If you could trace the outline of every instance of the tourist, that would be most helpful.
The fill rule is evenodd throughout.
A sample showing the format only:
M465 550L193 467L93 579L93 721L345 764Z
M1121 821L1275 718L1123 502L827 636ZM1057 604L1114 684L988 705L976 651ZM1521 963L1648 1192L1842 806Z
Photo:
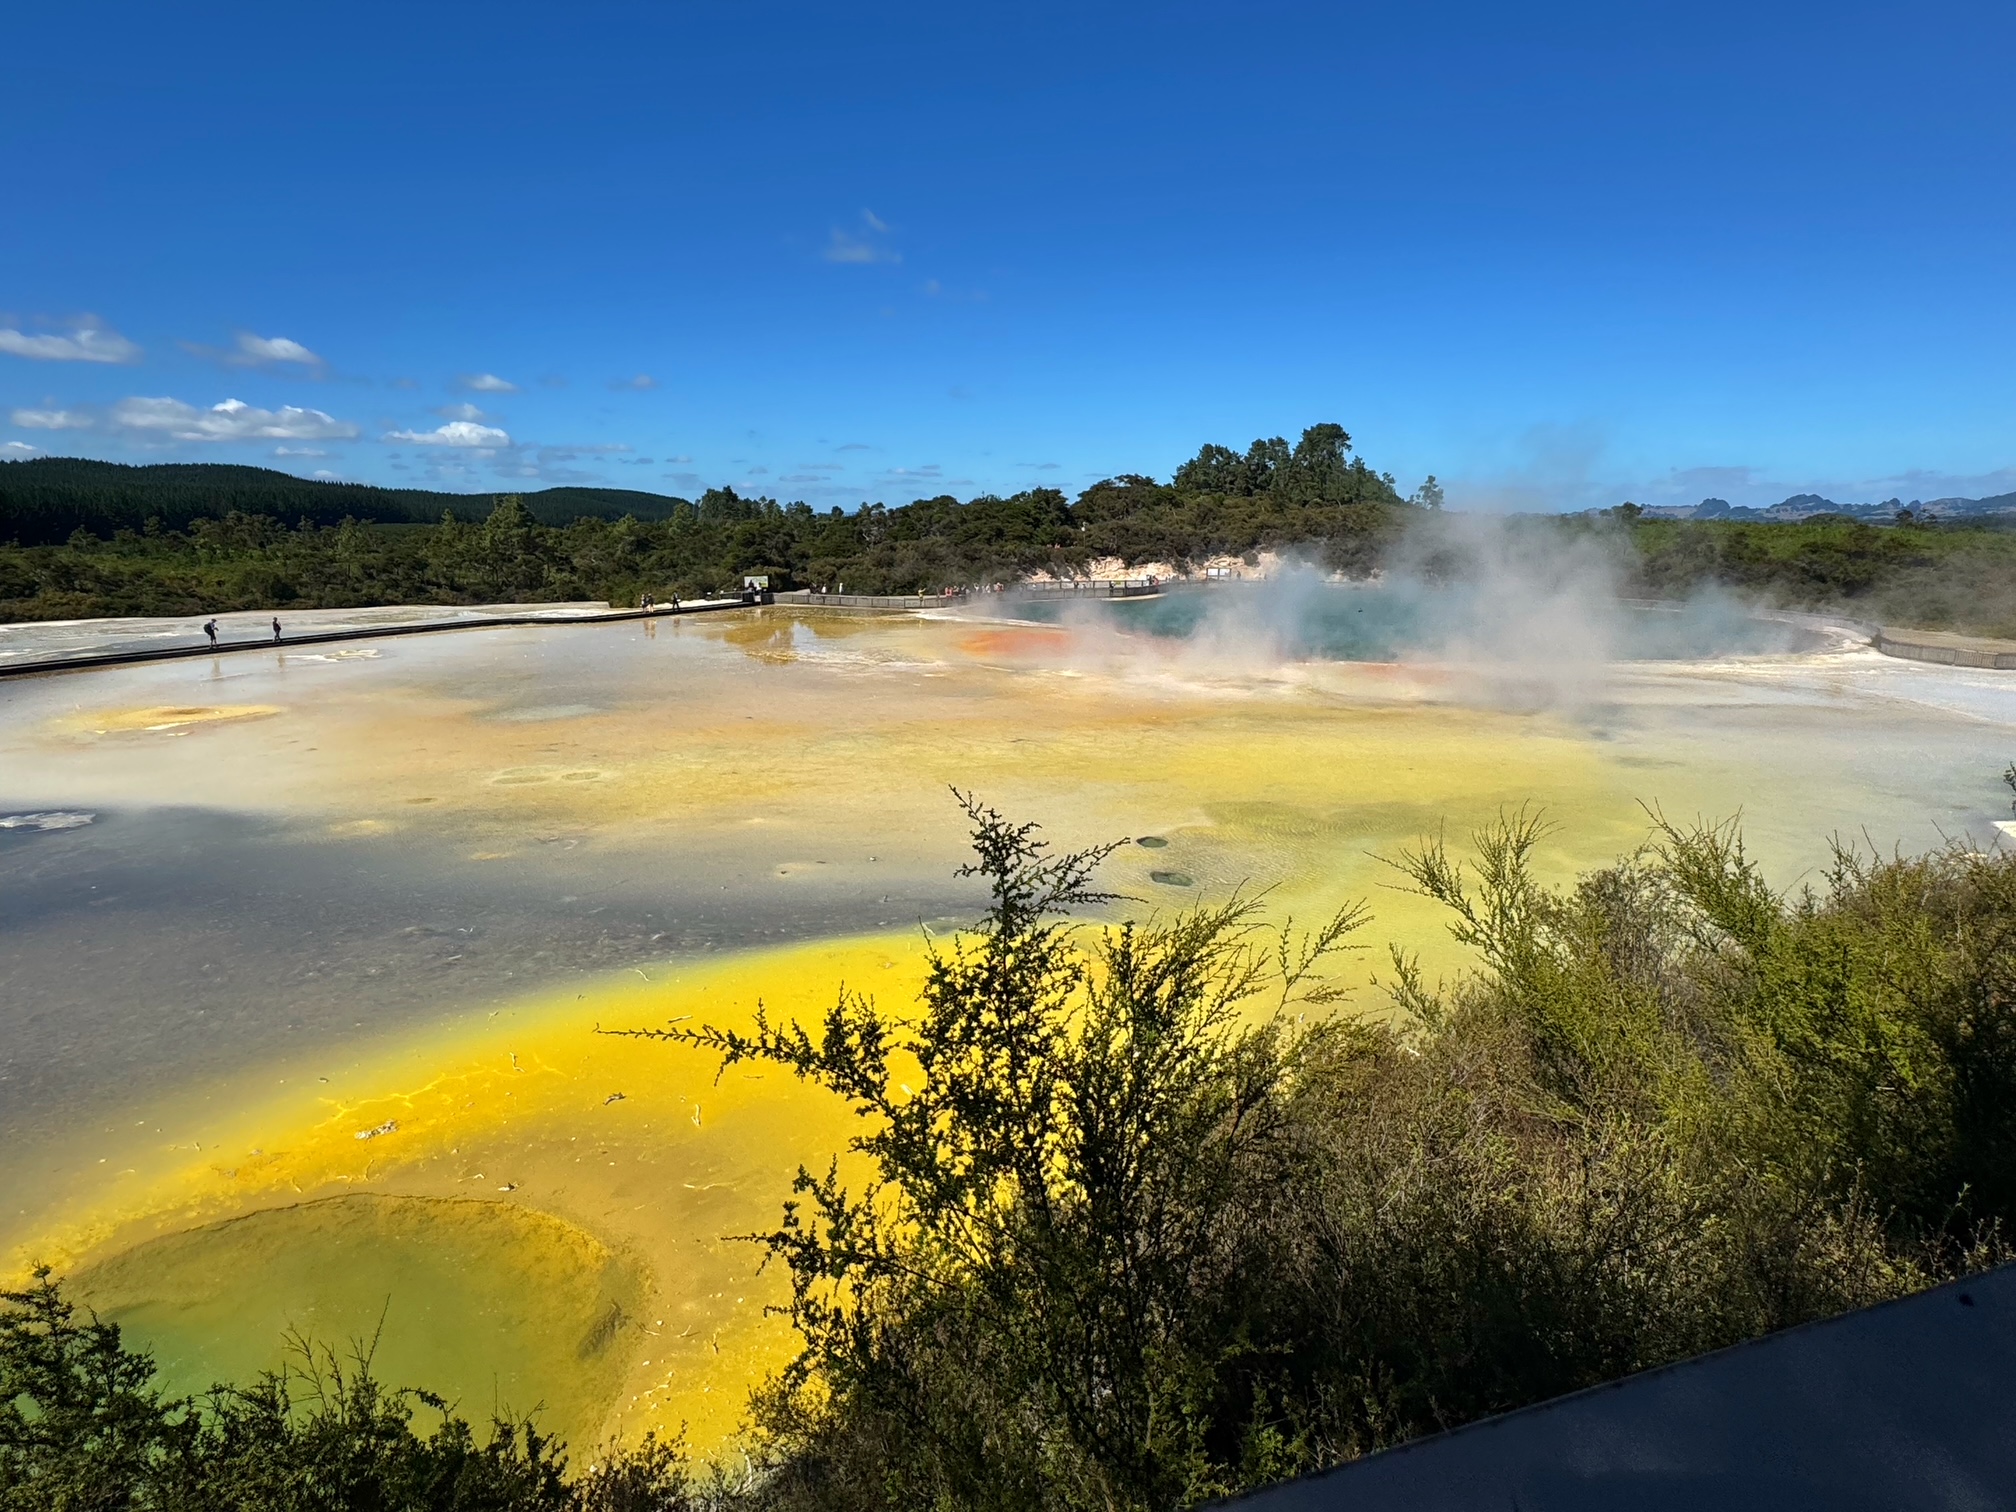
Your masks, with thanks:
M203 628L212 649L216 648L218 637L218 626L214 618L204 624Z
M282 639L282 628L281 623L275 616L271 623L273 642L278 645Z

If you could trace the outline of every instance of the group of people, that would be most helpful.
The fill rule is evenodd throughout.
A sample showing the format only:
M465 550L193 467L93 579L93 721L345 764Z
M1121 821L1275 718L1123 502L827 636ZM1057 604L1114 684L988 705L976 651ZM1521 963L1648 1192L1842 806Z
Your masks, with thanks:
M678 595L674 594L667 605L661 605L654 595L647 593L640 595L639 608L648 613L662 608L668 608L674 612L678 612L681 606L681 601Z
M219 626L217 619L212 618L203 625L202 629L212 649L218 646ZM272 642L278 645L282 640L282 623L275 617L271 620Z

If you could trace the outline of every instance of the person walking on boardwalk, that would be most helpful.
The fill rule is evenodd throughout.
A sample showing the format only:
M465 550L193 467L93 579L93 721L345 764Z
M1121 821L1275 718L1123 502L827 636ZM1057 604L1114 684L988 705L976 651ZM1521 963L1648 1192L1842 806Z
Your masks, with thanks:
M208 639L210 645L213 649L217 646L218 632L217 621L213 618L204 624L203 629Z
M278 645L282 639L282 628L281 623L275 616L271 623L273 635L273 642Z

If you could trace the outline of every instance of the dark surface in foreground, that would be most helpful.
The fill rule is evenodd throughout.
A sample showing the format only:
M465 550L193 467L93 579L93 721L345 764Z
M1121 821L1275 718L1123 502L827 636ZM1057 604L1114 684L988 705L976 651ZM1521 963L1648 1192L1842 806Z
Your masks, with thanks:
M1461 1429L1239 1500L1239 1512L1600 1512L1623 1507L1648 1512L1884 1512L1904 1508L1983 1512L2016 1506L2016 1268L2005 1267L1913 1297L1787 1332Z

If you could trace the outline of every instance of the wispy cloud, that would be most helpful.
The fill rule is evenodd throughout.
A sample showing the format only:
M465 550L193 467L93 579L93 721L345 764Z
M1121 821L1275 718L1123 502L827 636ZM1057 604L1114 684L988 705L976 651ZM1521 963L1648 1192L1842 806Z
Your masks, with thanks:
M928 299L961 302L986 303L990 297L985 290L949 290L939 279L927 279L921 287L922 294Z
M301 343L286 337L264 337L248 331L240 331L236 336L232 348L221 350L190 342L182 342L183 349L196 356L240 368L266 368L289 365L304 368L318 375L327 369L324 359Z
M657 381L651 374L641 372L627 379L611 380L609 386L613 389L642 391L658 387Z
M277 457L286 457L293 456L321 458L330 454L324 449L311 447L293 447L283 445L273 448L273 454Z
M440 407L433 412L445 419L472 422L481 422L489 420L490 416L473 403L464 402Z
M890 483L935 483L943 481L943 467L937 464L930 464L915 468L886 468L880 476L883 481Z
M508 448L513 444L507 432L499 428L464 419L450 420L431 431L398 430L385 433L381 439L386 441L426 446L493 449Z
M492 393L516 393L520 391L517 385L497 375L485 372L459 375L455 381L455 386L466 391Z
M541 446L538 450L538 460L543 463L574 461L584 456L598 456L628 453L633 449L625 443L583 443L579 444L550 444Z
M2016 467L1966 474L1914 468L1874 477L1849 477L1783 473L1748 465L1674 467L1661 477L1635 482L1619 480L1611 492L1644 503L1693 505L1708 497L1719 497L1735 505L1756 507L1774 504L1797 494L1815 494L1842 503L1872 503L1895 497L1908 502L1993 496L2016 491Z
M831 229L828 242L821 255L827 261L839 264L901 263L901 254L875 239L889 234L890 226L865 208L861 213L861 231L855 232L836 226Z
M245 365L291 364L315 368L324 366L324 359L300 343L285 337L262 337L249 332L240 332L236 339L238 360Z
M122 401L111 410L110 422L119 429L181 441L220 442L255 440L324 440L351 439L360 434L356 426L316 409L290 406L268 411L231 398L206 410L166 397L134 397Z
M10 441L0 445L0 454L12 459L20 459L37 453L39 449L29 444L16 441Z
M93 316L83 315L67 323L67 330L61 333L31 334L11 325L0 328L0 351L33 360L52 361L76 361L112 364L130 364L140 360L142 349Z
M20 428L50 430L87 429L94 424L90 415L80 411L60 409L23 409L15 409L10 416L12 423Z

